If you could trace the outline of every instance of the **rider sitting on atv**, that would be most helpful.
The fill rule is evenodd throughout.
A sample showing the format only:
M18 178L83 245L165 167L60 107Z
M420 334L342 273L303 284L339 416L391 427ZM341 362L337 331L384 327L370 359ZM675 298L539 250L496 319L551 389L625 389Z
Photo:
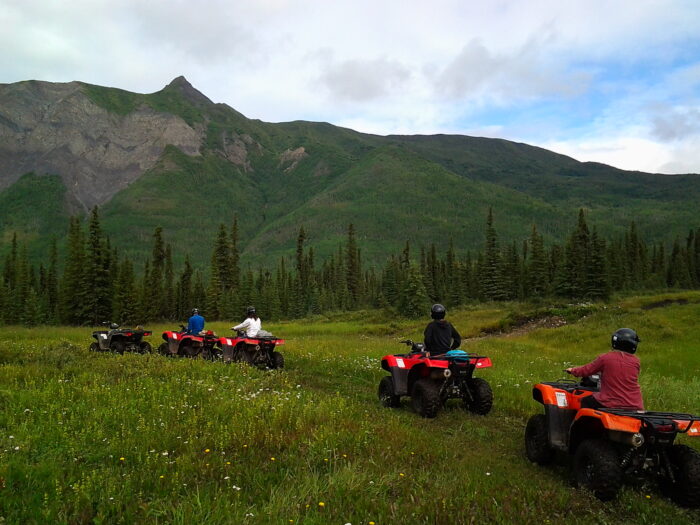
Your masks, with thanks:
M593 362L583 366L565 369L568 373L578 377L583 377L601 373L601 384L600 391L583 399L581 403L582 408L624 408L638 410L644 410L641 391L638 381L640 369L640 361L634 354L640 339L634 330L627 328L620 328L612 336L612 351L597 357Z
M245 332L246 337L252 338L256 336L261 329L261 322L260 318L256 315L256 311L254 306L249 306L247 309L247 318L241 323L233 327L232 330L237 331L241 330Z
M187 332L188 334L197 335L204 329L205 323L205 319L199 314L199 310L195 307L192 311L192 315L189 319L188 322Z
M424 340L426 351L431 355L437 355L446 353L451 350L457 349L461 343L461 336L453 326L445 318L446 310L444 306L440 304L434 304L431 309L431 316L433 320L427 326L424 332Z

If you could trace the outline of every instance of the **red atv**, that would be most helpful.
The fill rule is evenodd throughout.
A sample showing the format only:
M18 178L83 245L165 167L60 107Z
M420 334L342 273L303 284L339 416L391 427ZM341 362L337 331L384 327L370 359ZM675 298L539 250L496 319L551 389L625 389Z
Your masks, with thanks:
M254 337L245 336L245 332L237 331L235 337L230 338L222 337L220 341L223 354L223 359L225 363L237 362L244 362L252 366L264 369L282 369L284 366L284 357L280 352L276 351L276 347L285 343L283 339L277 338L271 335L258 335Z
M149 336L153 333L140 327L134 328L121 328L115 323L106 322L102 325L109 325L109 330L94 331L91 336L97 340L90 344L89 351L111 351L122 355L125 351L143 353L152 353L152 348L150 343L142 340L144 336Z
M580 381L563 379L556 382L539 383L533 387L533 398L544 406L544 414L533 415L528 421L525 433L525 446L528 459L543 466L554 461L556 452L573 456L573 474L578 485L591 491L600 499L606 501L615 497L625 479L641 479L652 478L658 482L663 492L678 504L690 507L700 506L700 453L688 446L673 443L678 434L700 437L700 417L682 413L657 412L607 408L593 409L581 407L581 400L599 390L597 375Z
M222 354L220 339L212 330L203 331L196 335L188 333L185 325L180 325L181 331L166 331L161 335L165 342L159 346L158 351L160 354L173 357L177 356L182 357L202 357L209 360L215 360L220 358Z
M380 380L378 391L379 401L386 407L399 407L400 397L410 395L413 409L424 418L434 418L449 398L460 398L465 409L476 414L485 415L492 409L493 393L487 380L473 377L474 370L493 366L491 360L487 357L468 353L461 350L455 350L436 356L428 356L422 343L415 343L409 339L401 342L411 347L411 352L407 354L387 355L382 358L382 368L392 374Z

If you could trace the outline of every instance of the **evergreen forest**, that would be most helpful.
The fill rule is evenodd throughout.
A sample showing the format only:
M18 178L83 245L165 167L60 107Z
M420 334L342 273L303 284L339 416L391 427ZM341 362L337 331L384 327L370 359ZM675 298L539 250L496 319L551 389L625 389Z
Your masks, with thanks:
M431 303L444 303L448 308L485 301L560 299L570 301L605 300L613 294L670 289L692 289L700 287L700 228L678 235L672 245L645 242L632 221L622 236L606 239L599 235L596 226L589 226L584 210L580 210L564 243L547 245L535 224L523 242L500 244L493 212L490 208L484 224L484 241L482 250L459 257L452 240L446 252L439 254L435 246L411 246L407 241L403 250L388 257L382 266L365 265L354 225L348 224L346 237L333 254L319 261L303 226L298 231L294 257L280 257L274 267L241 267L238 220L211 233L211 254L209 267L195 267L187 254L181 267L175 268L172 248L162 227L154 228L150 258L139 262L119 253L101 227L98 207L93 208L88 218L71 217L65 247L53 240L48 260L32 265L26 246L13 235L0 271L0 324L11 325L65 324L72 325L96 325L108 321L131 325L165 321L180 322L188 318L192 308L197 307L209 321L241 319L247 305L254 305L265 320L293 319L332 312L382 308L410 318L425 316Z

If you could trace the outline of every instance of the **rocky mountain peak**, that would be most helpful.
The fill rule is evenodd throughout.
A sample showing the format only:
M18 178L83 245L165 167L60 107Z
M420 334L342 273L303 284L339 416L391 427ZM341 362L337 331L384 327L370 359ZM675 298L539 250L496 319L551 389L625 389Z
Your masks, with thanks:
M198 90L192 86L192 85L185 77L181 75L172 80L163 90L174 90L180 93L188 100L194 103L214 104L211 100Z

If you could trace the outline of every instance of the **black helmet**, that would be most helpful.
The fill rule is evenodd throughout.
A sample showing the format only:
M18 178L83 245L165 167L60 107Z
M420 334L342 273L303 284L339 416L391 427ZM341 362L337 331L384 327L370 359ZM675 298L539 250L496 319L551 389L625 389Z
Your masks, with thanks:
M198 308L194 308L192 311L192 315L196 315L200 313L199 312Z
M247 315L254 315L256 314L256 310L254 306L249 306L246 311Z
M444 306L440 304L434 304L431 308L431 317L434 319L444 319L446 312L446 310Z
M633 354L636 352L637 346L640 341L640 339L634 330L627 328L620 328L612 335L611 342L613 349L624 351Z

